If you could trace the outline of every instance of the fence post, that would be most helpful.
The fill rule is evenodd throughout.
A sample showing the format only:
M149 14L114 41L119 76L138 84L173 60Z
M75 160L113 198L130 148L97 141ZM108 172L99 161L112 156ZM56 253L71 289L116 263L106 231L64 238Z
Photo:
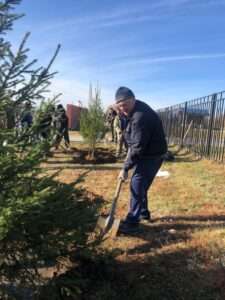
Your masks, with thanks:
M172 129L173 115L173 110L172 106L171 106L168 111L169 118L168 131L168 146L170 143L172 133Z
M184 137L186 122L187 112L187 108L188 102L185 102L184 116L183 117L182 126L181 141L181 149L183 146Z
M217 94L213 94L212 96L212 100L210 115L208 131L207 138L207 142L206 155L209 156L210 154L210 152L212 137L213 124L215 113L216 104L217 98Z

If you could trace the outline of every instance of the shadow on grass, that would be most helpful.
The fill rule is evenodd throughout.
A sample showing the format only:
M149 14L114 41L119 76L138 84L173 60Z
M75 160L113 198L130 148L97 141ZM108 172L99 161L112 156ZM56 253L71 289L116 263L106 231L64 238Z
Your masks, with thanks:
M175 151L171 151L171 152L174 156L175 159L171 162L177 163L175 162L196 162L201 160L203 158L200 156L195 155L197 156L195 156L192 152L187 149L179 149Z
M101 164L103 165L91 164L90 165L88 164L84 165L80 164L73 164L67 165L65 162L64 165L51 165L45 164L45 169L50 171L53 170L63 170L68 169L68 170L72 169L74 170L75 168L85 170L103 170L107 171L114 170L121 170L122 166L123 166L122 163L118 162L117 164L111 164L107 165Z
M183 155L179 156L178 156L176 154L174 162L179 162L177 163L181 162L190 163L197 162L203 159L200 157L189 156L185 157Z
M225 213L224 215L220 214L222 215L202 215L184 216L180 215L176 216L168 216L154 219L154 221L168 222L183 221L199 221L203 222L212 221L221 221L225 222Z
M224 226L224 219L212 217L211 221L220 222L209 225L205 224L155 224L147 225L141 224L141 231L130 236L141 238L147 242L143 245L139 246L134 246L127 250L115 249L110 253L101 256L97 255L92 259L88 256L80 258L81 263L76 266L77 259L79 260L77 255L71 255L71 259L75 264L75 266L51 282L50 286L42 292L41 300L46 300L50 298L54 289L59 293L65 291L61 299L98 300L102 299L117 300L142 300L151 299L156 300L160 299L171 300L209 300L213 299L224 300L224 292L225 274L223 265L217 263L206 269L206 265L209 263L200 252L193 248L188 248L176 247L176 243L187 241L190 237L190 230L196 229L213 228L220 228ZM78 291L76 288L76 283L81 283ZM201 219L200 216L196 220L206 221L209 219ZM174 246L167 251L169 245ZM190 221L195 221L195 218L190 218ZM176 230L171 234L170 229ZM182 215L177 219L182 220ZM122 236L119 237L122 243Z
M225 276L224 269L220 266L206 270L204 259L193 249L185 249L175 248L176 244L190 239L190 231L194 229L219 228L225 225L225 216L170 216L163 218L157 219L158 223L153 223L149 225L141 225L141 232L133 236L143 239L146 243L140 246L136 246L126 251L119 249L109 252L97 250L98 243L89 243L88 236L95 226L98 212L103 200L94 195L90 196L85 190L76 189L76 184L81 183L90 170L86 170L76 181L70 184L61 184L54 180L60 171L47 178L34 181L39 193L35 202L22 212L16 214L6 238L2 241L1 248L1 275L0 287L2 291L2 299L26 300L30 299L47 300L129 300L163 299L168 300L199 300L224 299L224 290ZM170 245L175 245L169 253L163 250ZM189 222L182 225L176 222L183 221ZM206 222L201 224L192 224L196 222ZM162 224L170 220L170 224ZM215 223L207 224L208 220ZM171 228L176 231L171 233Z
M58 175L59 171L47 178L35 179L32 185L36 186L36 192L28 201L26 206L21 203L20 211L16 211L10 222L7 234L1 242L0 251L1 264L0 279L0 299L34 299L35 295L42 286L46 285L49 279L57 275L58 269L57 265L59 257L70 257L71 253L82 252L88 251L93 252L87 244L89 233L93 231L98 213L99 208L102 206L103 199L94 195L90 196L85 190L73 188L82 181L89 171L82 173L79 178L70 184L63 184L54 180L54 177ZM48 299L55 299L53 296Z
M182 242L185 242L190 239L192 232L197 230L212 229L218 229L225 228L225 215L221 216L221 215L201 216L180 216L174 217L170 216L162 218L156 219L149 225L140 224L139 229L136 233L128 234L132 237L137 237L142 239L147 242L140 246L134 248L128 251L129 254L143 254L155 249L160 249L166 246ZM182 221L187 223L177 223Z
M206 268L208 262L195 248L191 248L173 247L169 252L162 248L171 244L176 243L178 239L183 240L188 237L181 233L174 237L169 238L164 232L164 240L160 237L161 241L157 241L161 229L156 227L150 232L151 243L140 247L135 247L128 250L115 249L110 255L101 256L97 255L94 260L87 257L83 257L80 264L74 267L51 282L39 299L44 300L51 299L52 291L58 291L58 295L64 291L63 297L56 299L103 300L144 300L148 299L155 300L161 299L170 300L210 300L212 299L223 300L225 295L224 290L225 277L224 268L219 264ZM78 256L71 256L71 259L76 262ZM75 288L79 282L79 291ZM144 225L142 229L146 229Z
M144 300L148 299L155 300L197 300L210 300L212 299L223 300L224 295L223 282L221 279L222 269L205 269L202 264L201 258L195 258L193 249L182 250L177 249L172 252L162 253L143 259L130 260L126 259L116 263L112 269L111 279L102 282L101 287L97 280L94 291L87 293L86 298L81 299L99 299L122 300Z

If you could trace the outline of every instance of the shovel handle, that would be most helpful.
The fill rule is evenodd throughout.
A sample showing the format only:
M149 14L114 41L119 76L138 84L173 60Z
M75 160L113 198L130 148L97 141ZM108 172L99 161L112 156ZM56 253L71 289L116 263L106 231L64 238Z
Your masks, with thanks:
M119 179L117 185L116 191L115 192L114 199L117 199L119 195L123 181L125 181L123 179ZM130 152L130 150L129 148L126 156L126 157L125 161L128 157Z
M123 181L122 179L119 179L117 185L117 186L114 197L112 203L110 210L109 217L109 218L113 218L115 211L117 203L117 202L120 192Z
M123 181L122 179L119 179L117 185L116 191L115 192L114 199L117 198L118 198L121 188Z

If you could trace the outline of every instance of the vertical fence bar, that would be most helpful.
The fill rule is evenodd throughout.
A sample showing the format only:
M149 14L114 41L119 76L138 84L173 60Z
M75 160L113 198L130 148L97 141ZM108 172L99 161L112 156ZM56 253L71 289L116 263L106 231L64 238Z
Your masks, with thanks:
M184 147L188 147L189 149L202 157L207 157L214 160L224 162L225 160L225 91L219 93L210 95L172 106L166 108L160 111L164 124L168 142L168 145L172 143ZM190 130L187 133L188 124L192 125Z
M220 161L222 162L224 161L225 145L225 98L222 98L223 103L223 107L222 116L223 114L222 121L221 136L221 154Z
M214 120L216 104L217 94L214 94L212 97L211 108L209 124L207 140L207 145L206 154L209 158L210 154L210 151L212 139L213 122Z
M183 147L184 137L186 124L187 114L187 108L188 102L185 102L184 114L182 123L182 127L181 140L181 148Z
M168 120L169 118L168 127L167 131L168 129L168 146L170 144L171 136L172 122L173 121L172 118L172 109L171 107L168 111Z

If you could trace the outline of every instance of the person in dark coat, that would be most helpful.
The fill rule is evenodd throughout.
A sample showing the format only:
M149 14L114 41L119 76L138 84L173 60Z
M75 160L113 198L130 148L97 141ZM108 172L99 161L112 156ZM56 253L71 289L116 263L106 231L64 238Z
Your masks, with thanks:
M26 102L25 105L25 107L21 115L21 124L22 128L29 128L31 127L33 122L33 118L31 110L31 104L30 102Z
M125 219L120 228L120 232L125 233L129 233L135 231L138 227L140 220L145 220L150 221L151 217L148 207L148 202L147 193L155 177L163 162L163 156L167 151L167 144L161 120L160 119L156 112L145 103L136 99L134 93L128 87L120 87L115 94L115 99L117 107L122 114L126 116L127 120L127 125L124 133L124 137L128 145L128 154L122 170L119 175L119 179L125 181L128 177L128 171L132 169L133 171L130 184L130 206L129 211Z
M54 115L53 107L52 109L45 112L41 112L40 117L39 115L39 120L38 129L39 137L44 140L47 140L51 138L53 118L53 113Z
M65 110L61 104L60 104L57 106L55 119L55 125L57 132L55 147L57 150L58 148L58 147L61 142L62 138L64 138L65 145L68 149L70 146L69 132L68 125L68 118Z

